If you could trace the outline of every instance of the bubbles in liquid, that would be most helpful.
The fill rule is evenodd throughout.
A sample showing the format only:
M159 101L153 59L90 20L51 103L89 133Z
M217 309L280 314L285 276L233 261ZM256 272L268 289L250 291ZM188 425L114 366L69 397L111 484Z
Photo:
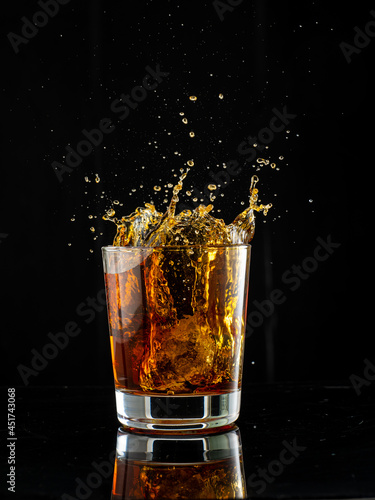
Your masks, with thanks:
M193 95L188 98L192 101L196 101L197 99L197 97Z

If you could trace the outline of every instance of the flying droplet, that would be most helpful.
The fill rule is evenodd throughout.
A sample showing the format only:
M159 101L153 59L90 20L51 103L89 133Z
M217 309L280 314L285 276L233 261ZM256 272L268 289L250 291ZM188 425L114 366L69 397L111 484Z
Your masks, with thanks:
M95 232L95 228L94 227L90 227L90 230L91 232Z
M161 187L156 185L154 186L154 190L158 192L159 191L161 190Z
M213 191L217 189L217 186L214 184L210 184L206 187L211 191Z
M186 124L188 123L188 121L186 117L185 116L182 120L183 123Z
M221 99L225 98L224 97L224 96L221 92L219 95L220 100Z
M195 137L195 133L192 131L190 132L189 133L190 138L191 137Z
M194 161L192 160L188 160L187 163L189 166L194 166Z
M98 174L96 172L95 177L95 182L98 183L100 182L100 178Z
M197 99L197 97L193 95L188 98L192 101L196 101Z
M276 163L271 163L270 167L271 165L271 168L274 168L272 169L276 168Z
M118 205L119 205L119 201L117 200L113 200L113 204Z

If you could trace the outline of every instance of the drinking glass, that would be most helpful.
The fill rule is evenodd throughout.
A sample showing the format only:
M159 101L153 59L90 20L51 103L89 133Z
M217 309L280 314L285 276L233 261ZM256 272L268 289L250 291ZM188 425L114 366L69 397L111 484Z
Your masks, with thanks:
M110 338L118 419L125 426L136 429L169 432L217 429L230 424L238 418L240 405L251 245L194 246L126 247L112 246L102 247Z

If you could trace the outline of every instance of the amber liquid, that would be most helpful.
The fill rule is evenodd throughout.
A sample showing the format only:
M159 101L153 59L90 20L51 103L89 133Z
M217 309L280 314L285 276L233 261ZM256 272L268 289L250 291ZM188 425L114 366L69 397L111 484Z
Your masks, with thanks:
M244 343L244 326L246 314L248 273L248 258L249 247L235 245L231 247L202 247L176 248L162 247L154 248L144 261L121 273L105 274L113 367L116 388L138 394L160 395L217 394L240 389Z
M158 500L181 499L225 499L246 498L246 488L243 474L242 455L239 460L234 458L191 465L177 464L148 464L140 461L122 460L116 459L113 483L112 500L132 500L151 499Z

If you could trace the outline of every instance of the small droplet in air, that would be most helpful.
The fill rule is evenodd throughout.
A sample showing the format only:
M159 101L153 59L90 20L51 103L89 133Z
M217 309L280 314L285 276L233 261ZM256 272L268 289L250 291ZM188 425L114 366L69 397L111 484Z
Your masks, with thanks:
M159 191L161 190L161 187L156 185L155 187L154 185L154 190L158 192Z
M183 123L186 124L188 123L188 121L186 117L185 116L182 120Z
M188 98L192 101L196 101L197 99L197 97L193 95Z
M96 172L95 177L95 182L98 183L100 182L100 178L98 174Z
M189 133L190 138L191 137L195 137L195 133L192 131L190 132Z
M285 158L283 156L279 156L279 159L282 160Z
M206 187L211 191L213 191L217 189L217 186L214 184L210 184Z
M224 97L224 96L221 92L219 95L220 100L221 99L225 98Z
M106 215L109 217L111 217L115 215L115 210L113 209L109 209L108 211L107 209Z
M95 232L95 228L94 227L90 227L90 230L91 232Z
M276 163L271 163L270 167L271 165L271 168L274 168L272 169L276 168Z
M188 160L187 163L189 166L194 166L194 161L192 160Z

